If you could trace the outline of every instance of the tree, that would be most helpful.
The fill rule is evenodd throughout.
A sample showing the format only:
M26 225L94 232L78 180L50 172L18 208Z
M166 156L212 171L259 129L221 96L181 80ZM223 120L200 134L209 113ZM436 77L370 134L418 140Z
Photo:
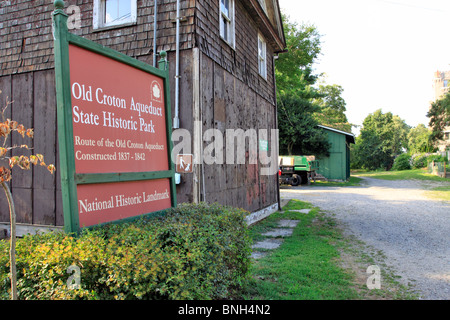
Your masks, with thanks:
M411 154L422 153L426 153L435 151L435 146L434 148L431 139L431 129L426 128L424 124L420 124L416 127L411 129L408 134L408 152Z
M308 25L300 25L288 21L287 17L283 15L283 21L288 52L281 55L276 63L277 96L278 110L278 122L280 146L280 153L305 155L309 154L320 155L327 155L330 146L324 133L316 126L319 124L313 115L320 109L313 102L319 95L318 91L313 86L319 77L313 74L312 66L321 51L319 35L315 27Z
M430 118L429 126L432 130L430 138L432 142L436 142L443 139L443 135L445 127L450 126L450 91L442 98L432 103L429 111L426 116Z
M286 15L282 15L283 23L285 34L287 52L280 55L276 62L275 69L277 85L277 95L296 94L302 97L305 89L313 85L317 80L318 76L313 74L312 65L319 55L321 51L320 42L320 36L316 28L312 25L304 24L300 25L294 22L290 22Z
M402 153L407 146L407 135L410 128L404 121L390 112L383 114L380 109L369 115L364 120L360 135L356 140L356 145L353 149L355 158L353 162L364 168L371 170L382 168L390 170L396 156Z
M7 183L12 179L11 170L14 166L24 170L28 170L31 168L31 164L35 165L39 164L45 167L53 174L55 170L55 166L52 164L49 165L45 164L43 155L39 154L35 155L25 156L26 155L8 157L8 153L14 149L29 150L29 148L26 144L18 146L15 145L11 147L7 147L7 141L12 132L16 132L25 138L25 134L31 140L34 136L34 131L30 128L26 128L21 124L5 117L5 109L12 103L7 100L5 106L0 112L1 119L0 126L0 138L4 138L0 148L0 162L8 161L10 169L4 166L0 166L0 183L5 191L10 211L10 224L11 228L10 247L10 262L11 284L11 300L17 300L16 273L15 244L16 242L16 221L15 208L12 195L9 187Z
M346 114L345 116L346 108L346 103L342 96L344 89L339 85L334 84L332 85L321 84L318 91L319 97L315 99L315 103L317 103L319 107L319 111L315 113L315 117L320 124L350 133L352 126L348 121Z
M280 97L278 101L279 140L281 154L294 155L292 154L303 155L329 156L330 143L328 142L326 133L317 127L318 123L312 114L317 110L317 106L312 104L310 100L301 98L297 96L288 94Z

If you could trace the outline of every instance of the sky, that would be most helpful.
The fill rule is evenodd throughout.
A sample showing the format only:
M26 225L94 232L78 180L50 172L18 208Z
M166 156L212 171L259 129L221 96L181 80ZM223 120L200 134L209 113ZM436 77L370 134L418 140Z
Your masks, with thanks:
M421 123L428 125L429 120L426 116L430 103L434 99L433 88L433 78L436 71L450 71L450 27L448 23L450 15L450 0L292 0L279 0L282 12L288 16L291 22L314 24L320 34L322 52L314 65L315 73L326 73L325 83L330 84L338 84L344 88L343 97L346 101L347 117L350 123L361 125L366 116L380 108L383 113L390 112L399 116L409 125L414 127ZM359 135L359 129L353 129L353 133Z

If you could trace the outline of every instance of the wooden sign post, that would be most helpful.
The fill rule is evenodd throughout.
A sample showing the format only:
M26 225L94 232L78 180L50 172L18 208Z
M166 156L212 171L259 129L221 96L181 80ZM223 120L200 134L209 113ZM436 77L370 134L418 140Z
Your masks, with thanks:
M175 169L171 159L172 150L169 77L166 56L162 51L159 69L68 32L66 15L63 10L65 2L56 0L53 15L53 27L55 46L55 67L61 182L65 227L66 232L78 232L81 228L107 223L133 219L143 215L160 213L169 208L176 206Z

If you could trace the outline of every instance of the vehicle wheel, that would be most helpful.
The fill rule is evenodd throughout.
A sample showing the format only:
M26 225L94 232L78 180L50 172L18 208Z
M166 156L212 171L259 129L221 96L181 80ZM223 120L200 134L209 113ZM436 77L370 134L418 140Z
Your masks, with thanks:
M301 182L299 183L304 184L309 184L309 178L307 173L306 172L302 172L300 175L300 180Z
M291 186L299 186L297 185L301 184L302 180L300 176L295 174L292 177L291 182Z

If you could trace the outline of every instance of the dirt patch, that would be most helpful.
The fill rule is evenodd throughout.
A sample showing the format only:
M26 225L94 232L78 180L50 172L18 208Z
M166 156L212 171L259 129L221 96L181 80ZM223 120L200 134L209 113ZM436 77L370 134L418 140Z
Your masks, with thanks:
M354 288L359 294L363 296L365 300L388 300L391 298L387 297L373 294L371 292L367 287L367 280L370 275L367 274L363 264L358 262L354 256L345 252L341 250L339 262L341 267L348 273L353 276Z

